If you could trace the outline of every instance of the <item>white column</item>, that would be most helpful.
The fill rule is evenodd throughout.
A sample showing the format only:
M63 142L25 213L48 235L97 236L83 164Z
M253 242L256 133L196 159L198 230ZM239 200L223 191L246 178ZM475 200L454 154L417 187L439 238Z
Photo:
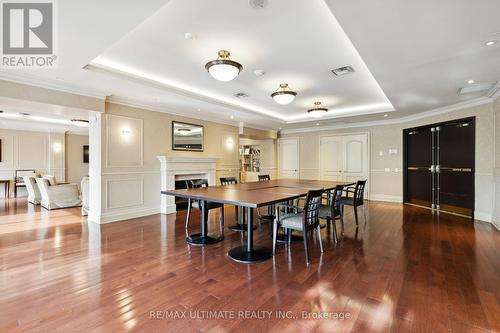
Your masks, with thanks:
M102 196L103 198L102 189L102 149L104 138L104 133L103 133L105 117L100 113L94 112L96 113L90 115L89 120L89 178L90 176L89 185L89 209L88 220L97 223L101 223L102 209Z

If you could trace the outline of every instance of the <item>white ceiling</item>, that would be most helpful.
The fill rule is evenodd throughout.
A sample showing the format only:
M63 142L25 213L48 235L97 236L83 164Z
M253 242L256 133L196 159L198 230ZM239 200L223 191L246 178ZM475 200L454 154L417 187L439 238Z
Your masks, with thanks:
M59 68L54 70L2 70L0 77L21 81L28 76L32 81L76 88L94 94L111 95L111 99L187 116L235 124L242 122L254 127L269 128L296 128L344 122L349 123L385 119L381 116L394 107L388 118L393 119L483 96L486 92L458 96L457 91L471 79L481 83L494 83L500 79L500 43L490 47L483 46L487 39L500 39L500 1L484 0L472 2L468 0L414 1L381 0L376 1L328 0L291 1L269 0L269 6L259 11L249 7L247 0L151 0L146 2L110 0L106 1L71 1L59 1ZM211 78L203 67L206 62L215 58L218 49L230 49L233 59L242 63L244 69L238 78L228 83L219 82ZM277 105L269 96L281 82L287 82L299 94L293 104L286 106ZM315 120L304 118L307 110L315 100L320 100L331 109L329 117L341 118ZM332 68L352 64L357 73L337 78L328 72ZM238 92L246 92L251 97L241 100L231 96ZM253 75L254 69L262 69L267 72L262 78ZM195 40L184 39L184 32L195 34ZM82 68L93 61L90 71Z

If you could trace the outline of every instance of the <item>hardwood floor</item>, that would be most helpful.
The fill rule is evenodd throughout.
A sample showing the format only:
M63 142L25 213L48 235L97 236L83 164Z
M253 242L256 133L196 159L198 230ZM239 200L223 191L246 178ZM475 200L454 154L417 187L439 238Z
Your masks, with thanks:
M490 224L470 221L451 215L433 216L428 210L388 203L370 203L367 210L368 224L355 229L352 211L347 209L345 239L335 246L330 231L322 229L325 251L322 256L314 240L311 247L312 265L305 266L303 243L293 243L290 253L280 244L276 259L253 265L239 264L227 258L227 251L244 240L240 234L227 231L224 242L204 247L195 247L185 244L183 225L185 213L170 216L158 215L99 226L85 221L78 208L49 211L13 199L0 202L0 332L111 332L137 331L146 332L297 332L387 332L477 332L500 331L500 234ZM206 319L158 318L168 313L189 316L206 310L215 315L225 311L226 319ZM269 225L264 225L255 231L255 243L270 246ZM344 315L350 318L313 319L303 318L303 311L310 317L322 312L334 316ZM267 317L264 311L271 311L270 319L240 319L241 315ZM226 225L234 220L234 208L227 207ZM198 230L199 214L193 214L193 231ZM298 318L278 319L277 314L290 315Z

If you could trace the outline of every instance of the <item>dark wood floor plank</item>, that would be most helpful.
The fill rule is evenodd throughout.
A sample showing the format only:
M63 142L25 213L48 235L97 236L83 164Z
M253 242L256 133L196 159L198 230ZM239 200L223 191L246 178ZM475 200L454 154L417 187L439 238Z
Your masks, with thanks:
M157 215L101 226L87 223L77 208L48 211L27 204L24 199L0 201L0 332L162 332L169 331L194 332L284 332L489 332L500 331L500 233L488 224L445 214L433 215L427 210L396 204L374 202L367 204L368 223L355 228L352 209L346 209L346 236L336 245L333 240L331 227L321 230L326 251L321 255L317 240L311 239L311 265L305 265L303 243L280 244L276 258L259 264L247 265L234 262L227 257L228 249L245 243L245 236L228 230L224 242L204 247L190 247L184 240L184 212L169 216ZM209 311L272 311L271 319L244 318L208 319L151 318L152 311L192 312ZM270 224L262 224L255 232L255 244L270 246ZM313 319L302 315L319 313L350 314L348 319ZM193 232L199 228L199 213L195 212L192 221ZM234 220L234 210L230 206L226 210L227 221ZM279 311L292 313L294 318L278 319ZM210 222L210 232L218 232L217 223ZM211 212L209 221L217 221L217 213Z

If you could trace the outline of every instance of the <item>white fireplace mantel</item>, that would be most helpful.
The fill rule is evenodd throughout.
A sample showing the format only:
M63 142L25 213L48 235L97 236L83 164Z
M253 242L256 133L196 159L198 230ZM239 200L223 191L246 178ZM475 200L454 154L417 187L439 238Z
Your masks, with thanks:
M210 157L172 156L157 156L157 157L161 163L161 191L175 189L175 181L181 179L188 179L203 178L208 180L209 186L214 186L216 183L216 158ZM175 199L173 196L165 195L161 195L161 213L168 214L176 212Z

